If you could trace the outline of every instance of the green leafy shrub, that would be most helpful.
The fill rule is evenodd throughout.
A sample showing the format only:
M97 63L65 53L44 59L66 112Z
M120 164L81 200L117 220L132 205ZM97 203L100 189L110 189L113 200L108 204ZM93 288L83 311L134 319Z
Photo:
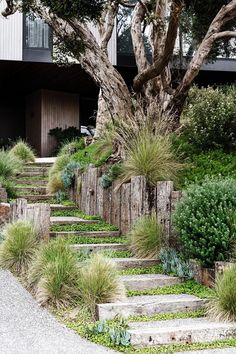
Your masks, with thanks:
M0 185L4 188L6 189L7 194L8 198L12 199L16 198L17 194L16 189L15 182L12 181L8 179L6 179L0 176Z
M21 172L23 167L23 166L19 159L17 158L12 154L3 150L1 150L0 153L0 176L5 179L8 179L15 176L16 174Z
M49 242L48 244L43 244L38 251L34 260L29 270L28 280L30 287L34 289L38 301L42 304L49 304L57 307L69 305L78 299L79 294L77 285L79 270L76 254L71 250L70 246L65 243L64 240L59 239L59 240Z
M210 301L208 311L210 316L217 320L229 321L236 321L236 264L232 268L225 270L223 274L218 276L216 280L214 297Z
M236 147L236 97L234 88L228 89L226 93L220 88L213 89L212 87L198 89L195 87L190 92L189 100L185 110L184 110L182 118L186 122L187 128L186 133L191 143L197 147L202 149L223 148L227 149Z
M118 163L113 165L108 169L108 171L102 175L101 180L101 184L104 189L105 189L111 186L113 181L117 179L120 175L121 174L123 169L122 168L122 164Z
M186 159L187 164L185 168L181 171L178 177L177 186L178 188L182 188L194 183L200 183L204 182L208 178L220 178L225 177L236 178L236 152L227 153L221 150L216 150L214 151L210 151L191 155Z
M215 261L224 261L228 259L234 251L234 247L236 236L235 214L236 202L236 184L235 180L223 180L219 181L210 181L206 182L201 185L194 185L187 190L186 194L177 205L174 216L175 226L180 239L183 253L187 259L193 258L199 260L202 265L206 267L212 267Z
M1 245L0 250L0 267L7 269L17 275L25 274L28 269L29 265L33 258L35 254L38 244L37 234L30 223L25 221L20 220L7 225L3 231L3 235L4 239Z
M71 141L80 137L80 130L75 127L72 126L65 129L60 128L58 127L50 130L49 133L50 136L54 136L56 140L60 146L65 143Z
M85 263L81 268L78 286L80 291L80 294L82 301L85 305L94 315L96 304L114 302L124 298L125 294L125 290L123 284L120 280L114 264L111 259L105 257L99 254L93 254Z
M85 146L84 138L81 138L77 139L73 139L72 141L68 141L64 142L59 151L58 155L72 155L76 153L77 151L82 150L86 147Z
M10 151L10 153L17 157L20 160L24 162L34 162L35 160L35 155L32 148L27 143L22 140L18 140L15 145L14 145Z
M65 167L62 172L61 175L61 179L63 183L64 187L65 188L69 188L73 183L75 175L76 170L80 167L79 163L78 163L74 161L70 161Z
M50 193L55 193L59 191L64 191L65 189L61 176L62 173L64 169L70 162L70 156L68 155L62 155L57 157L54 163L49 172L49 180L47 186L47 192Z
M123 163L123 172L120 177L123 184L128 181L134 176L144 176L150 185L156 185L157 182L163 180L175 180L178 172L182 168L181 164L176 161L172 149L171 140L168 135L162 136L154 133L149 129L145 128L140 130L126 146L126 157Z
M144 216L138 219L136 223L128 234L128 240L130 247L130 249L135 256L139 258L158 258L163 239L163 228L159 223L155 214L153 214L149 216Z
M164 273L169 274L173 273L179 277L184 278L190 279L194 276L193 275L190 269L188 262L184 261L177 253L176 250L172 249L167 249L163 248L160 252L160 259L161 263Z

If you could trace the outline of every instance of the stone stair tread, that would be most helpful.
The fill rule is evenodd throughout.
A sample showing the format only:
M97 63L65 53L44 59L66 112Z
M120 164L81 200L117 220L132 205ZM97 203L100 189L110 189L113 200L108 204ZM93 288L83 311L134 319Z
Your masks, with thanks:
M105 243L101 244L75 244L70 246L75 250L80 251L84 251L84 250L88 251L92 251L97 250L97 251L102 250L118 250L123 251L127 250L127 245L120 243Z
M60 204L50 204L50 206L51 210L55 211L59 210L57 211L69 210L67 211L75 210L78 208L75 206L67 206Z
M181 278L162 274L142 274L140 275L125 275L121 277L121 278L125 285L127 289L132 290L142 290L153 289L161 287L168 286L181 283L183 281Z
M204 307L207 301L199 298L193 295L183 294L178 295L152 295L136 296L130 297L123 301L115 303L97 304L97 313L99 320L105 320L112 319L118 315L126 318L132 315L150 315L160 313L170 313L185 312L200 309Z
M236 323L213 321L206 318L187 318L185 319L178 319L163 321L152 321L148 323L142 322L136 322L130 323L128 331L131 336L131 342L132 346L141 347L180 343L184 344L195 343L203 343L216 341L235 336L236 332Z
M40 180L40 179L38 180L34 179L30 180L24 179L20 180L22 179L18 179L14 180L15 184L16 182L17 184L23 186L21 185L30 186L28 187L33 186L31 187L37 186L41 187L42 186L46 186L48 182L47 180Z
M31 164L53 164L55 162L56 158L57 157L45 157L41 158L36 158L34 162L32 163L28 163Z

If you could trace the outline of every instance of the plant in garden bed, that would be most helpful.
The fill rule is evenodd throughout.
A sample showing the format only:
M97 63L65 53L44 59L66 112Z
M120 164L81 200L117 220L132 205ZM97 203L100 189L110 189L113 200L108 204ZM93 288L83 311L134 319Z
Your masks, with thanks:
M35 160L35 155L33 149L30 147L31 146L22 140L18 140L11 149L10 152L10 154L14 155L16 157L20 160L26 163L29 162L34 162Z
M107 244L118 243L122 243L122 244L127 242L126 238L122 237L101 237L97 238L95 237L77 236L73 236L71 237L67 237L65 238L65 242L69 244Z
M101 222L100 223L94 224L82 224L62 225L52 225L50 229L51 231L56 232L63 232L61 231L68 232L72 231L76 232L99 231L117 231L118 229L117 227L112 225Z
M178 277L191 279L193 276L192 272L190 269L188 262L184 261L177 253L176 250L172 249L161 249L160 254L160 259L161 263L164 273L177 275Z
M20 220L7 225L6 225L2 233L3 235L3 241L0 247L0 267L10 270L13 273L17 275L25 275L38 247L38 241L37 234L33 227L29 222Z
M187 190L186 194L177 205L174 217L175 227L180 239L183 254L186 259L197 259L203 267L212 267L215 261L226 261L235 253L236 231L235 219L236 197L236 184L235 180L222 180L220 181L210 181L206 182L201 185L194 185Z
M125 289L122 282L120 281L115 265L112 260L101 255L95 253L86 262L80 270L80 275L78 285L80 292L80 296L83 303L91 312L93 314L95 314L95 308L96 304L101 303L114 302L121 299L125 297Z
M50 168L49 173L49 179L47 187L47 191L50 193L55 193L59 191L59 190L64 191L65 189L63 182L61 178L61 174L63 170L70 161L70 156L68 155L62 155L57 157L52 167Z
M163 228L159 223L155 214L151 214L153 215L148 215L140 217L127 236L129 244L130 245L130 249L135 256L139 258L158 258L161 246L163 239Z
M99 253L107 257L114 258L127 258L132 257L132 253L129 251L123 251L107 250L102 250L104 251L100 251Z
M163 269L161 265L156 265L156 266L141 268L132 268L121 270L119 271L120 275L131 275L148 274L163 274Z
M96 215L88 215L77 209L78 210L74 210L54 211L51 212L51 216L60 216L60 217L64 216L77 217L86 220L96 220L100 221L102 220L100 216Z
M132 290L128 291L127 295L130 297L132 296L153 295L157 295L184 294L194 295L204 299L209 298L213 296L213 290L198 283L193 280L188 280L183 283L177 284L155 289L147 290Z
M104 189L105 189L111 186L113 181L117 179L121 174L123 170L122 168L122 164L121 163L117 163L111 166L110 166L106 173L103 174L101 178L101 184Z
M85 143L84 138L76 138L71 141L65 141L61 147L58 153L58 157L60 155L72 155L76 153L77 151L82 150L85 148Z
M71 249L61 238L57 240L53 241L46 244L42 244L36 255L36 256L29 270L28 281L29 285L33 290L38 301L42 304L49 304L57 307L69 305L76 301L78 301L79 295L77 284L79 276L79 268L76 254Z
M104 151L103 147L101 150L101 146L99 141L88 146L83 150L79 151L73 155L73 159L81 165L81 167L85 167L91 164L95 165L97 167L102 166L107 160L111 154L112 153L112 149L109 145Z
M208 310L208 314L212 317L217 320L230 321L236 321L236 264L229 269L225 270L223 274L219 275L216 280L214 297L211 299Z
M202 309L198 310L185 312L169 313L165 313L149 315L133 315L129 317L128 317L127 321L130 322L140 322L157 321L161 321L179 319L192 318L196 318L205 317L207 313L205 309Z
M23 165L21 161L12 154L11 154L8 152L1 150L0 151L0 174L1 178L6 179L8 179L14 177L16 174L21 172L23 167Z

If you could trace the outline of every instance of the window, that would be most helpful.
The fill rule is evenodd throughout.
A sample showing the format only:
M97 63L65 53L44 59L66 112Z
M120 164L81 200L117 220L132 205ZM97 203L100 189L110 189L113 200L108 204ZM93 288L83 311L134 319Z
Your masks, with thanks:
M38 18L31 14L29 14L25 16L25 47L28 48L32 48L49 49L50 47L50 29L48 25L42 20Z

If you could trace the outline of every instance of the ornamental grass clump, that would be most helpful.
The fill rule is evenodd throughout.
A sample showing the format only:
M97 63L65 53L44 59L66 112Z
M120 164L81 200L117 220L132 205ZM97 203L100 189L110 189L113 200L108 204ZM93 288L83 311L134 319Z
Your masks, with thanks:
M150 186L155 186L158 181L167 180L175 180L179 171L182 167L182 165L176 161L173 152L170 137L167 135L162 136L159 134L151 131L151 129L145 127L130 139L132 140L126 142L125 151L125 159L122 166L123 172L120 177L122 183L128 182L133 176L144 176Z
M38 241L37 234L32 225L32 224L26 221L19 220L7 225L6 226L3 231L3 237L4 239L0 247L0 267L10 270L13 273L17 275L25 275L38 247Z
M163 237L163 228L161 224L157 221L157 217L154 213L151 215L147 215L140 218L138 220L128 234L128 239L129 245L131 252L138 258L148 258L150 259L159 257L160 250L162 245Z
M43 305L52 305L56 307L66 306L74 303L78 298L78 293L79 295L77 284L78 280L79 270L76 254L72 251L70 247L64 240L58 239L59 240L52 241L47 244L43 244L38 251L35 258L30 267L28 277L28 284L35 294L35 296L39 303Z
M80 296L83 303L89 310L92 314L96 314L95 313L96 304L103 303L115 302L121 300L125 297L125 289L123 284L120 279L117 271L115 265L111 259L105 257L100 254L94 254L85 263L81 268L78 286L80 292Z
M58 156L55 161L49 172L49 180L47 186L47 192L50 193L55 193L59 191L64 191L65 189L61 176L62 172L69 162L71 157L68 155L60 155L62 156Z
M184 196L177 205L174 217L175 228L178 234L180 243L182 247L182 251L186 259L195 259L199 261L203 267L213 268L215 261L227 261L235 254L236 234L235 212L236 208L236 180L212 180L204 182L202 185L194 185L187 190Z
M22 140L18 140L15 145L14 145L10 151L10 155L11 154L15 156L20 160L26 163L29 162L34 162L35 160L35 155L33 149L30 147L31 146Z
M210 301L208 308L208 312L209 316L217 320L226 321L236 321L236 264L232 268L225 270L223 274L219 275L216 280L214 297Z
M23 167L23 165L21 161L15 156L9 152L8 151L0 150L0 174L1 178L6 179L6 180L10 178L15 176L16 174L21 172Z

